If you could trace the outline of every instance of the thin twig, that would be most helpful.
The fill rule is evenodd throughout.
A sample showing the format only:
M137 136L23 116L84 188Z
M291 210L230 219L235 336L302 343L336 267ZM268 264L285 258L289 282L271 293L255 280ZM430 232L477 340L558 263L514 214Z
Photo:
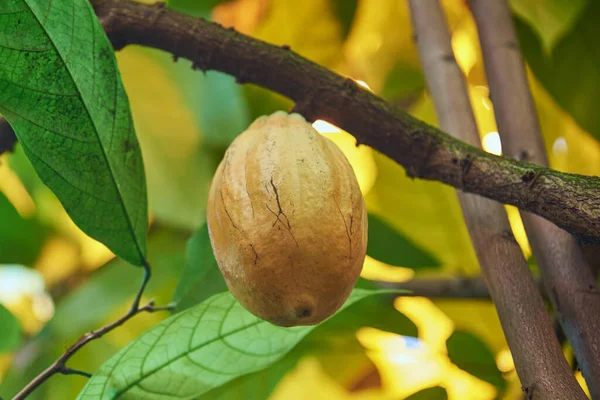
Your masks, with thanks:
M522 219L546 288L560 322L572 346L593 399L600 397L600 295L595 278L579 246L571 235L550 222L534 214L521 212ZM526 74L510 12L506 1L471 0L470 5L478 27L487 76L490 87L498 129L502 142L503 152L510 157L520 157L545 167L549 164L537 115L528 84Z
M515 361L515 366L525 392L537 399L586 399L585 395L572 374L555 334L552 323L522 252L512 233L504 207L498 203L468 194L459 194L463 214L491 296L494 301L508 344ZM475 146L480 146L480 138L471 107L464 77L457 64L452 49L449 31L439 0L409 0L421 61L442 129ZM470 164L464 164L464 175L471 174Z
M341 76L296 54L287 47L274 46L212 23L166 9L162 4L150 5L120 0L91 0L109 38L117 50L129 44L137 44L164 50L179 58L188 58L197 69L216 70L235 76L240 81L257 84L286 96L298 103L308 119L324 119L352 133L360 144L366 144L380 151L405 167L410 176L443 182L470 193L474 193L542 215L585 241L600 241L600 178L563 173L484 152L416 119L368 91L362 89L352 80ZM539 176L533 188L524 179L532 174ZM468 174L463 174L468 163Z
M141 285L128 312L116 321L97 330L85 334L51 365L34 379L13 398L13 400L19 400L24 399L43 383L56 374L75 374L90 377L89 373L73 369L66 366L67 361L80 349L91 341L98 339L114 329L122 325L137 314L144 312L153 312L172 309L172 306L160 307L156 307L153 300L144 305L140 306L141 299L151 275L151 270L149 264L145 263L143 267L144 269L144 274Z

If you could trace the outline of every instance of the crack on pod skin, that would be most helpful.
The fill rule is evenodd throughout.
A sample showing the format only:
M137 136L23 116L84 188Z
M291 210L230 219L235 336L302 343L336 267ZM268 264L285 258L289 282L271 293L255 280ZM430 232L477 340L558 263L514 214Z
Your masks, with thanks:
M351 233L349 230L349 228L339 204L335 198L333 198L334 201L337 207L341 217L344 223L345 229L347 236L349 244L349 256L348 254L349 259L351 259L352 251L352 242ZM352 220L352 216L350 216L351 218L351 222Z
M296 239L293 233L292 234L292 229L291 224L287 215L283 211L281 205L279 196L278 191L274 183L273 177L271 177L270 182L272 188L274 193L278 208L278 212L276 212L269 207L268 203L265 203L266 207L276 218L272 226L274 227L279 221L283 225L290 234L296 245L299 249L299 244ZM287 224L281 220L282 214L285 218ZM267 184L265 184L265 188L268 194L269 190Z
M232 225L235 229L239 231L239 228L237 227L227 209L222 190L222 188L220 188L220 193L221 199L223 206L223 208L226 214L230 220Z
M245 184L245 189L248 196L248 198L250 202L252 213L252 217L254 220L255 215L253 203L250 193L248 189L248 155L250 150L253 146L255 141L256 141L256 137L250 146L248 146L245 156L244 164Z
M254 254L255 257L254 262L254 266L258 266L259 255L258 254L253 244L249 244L249 246Z

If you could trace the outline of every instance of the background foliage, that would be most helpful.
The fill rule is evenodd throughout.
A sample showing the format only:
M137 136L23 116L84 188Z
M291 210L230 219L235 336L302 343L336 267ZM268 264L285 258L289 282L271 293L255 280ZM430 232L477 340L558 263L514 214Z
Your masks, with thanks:
M424 298L369 296L307 334L289 353L266 369L241 376L204 394L202 399L290 399L311 397L333 399L519 399L520 385L492 303L480 300L432 300ZM148 190L150 221L147 255L155 270L146 296L164 304L177 299L179 312L226 290L213 258L205 225L206 200L211 178L228 144L256 117L293 106L288 100L253 85L237 85L234 79L218 72L193 72L190 63L150 49L128 47L116 54L143 157ZM87 236L71 222L56 196L41 182L20 144L14 153L0 156L0 396L11 397L83 333L115 319L127 309L141 278L141 271L114 256L106 247ZM258 38L277 44L286 44L304 56L364 83L372 90L430 124L437 122L421 71L406 2L394 0L194 0L171 0L167 6L190 14L213 19ZM315 128L338 144L353 165L368 206L370 227L368 255L359 287L373 289L373 280L400 282L431 277L479 276L479 269L453 188L436 183L407 179L402 168L368 147L355 147L353 137L322 121ZM599 90L600 53L593 51L598 32L598 3L591 1L549 0L545 2L511 1L521 45L552 166L559 170L591 175L600 175L600 119L592 106ZM453 34L452 43L458 61L468 80L471 99L486 151L501 152L475 28L464 0L443 0ZM114 332L84 348L70 361L73 367L94 372L115 353L166 316L145 313ZM85 383L84 378L56 376L32 395L31 399L75 399ZM527 258L532 256L517 212L509 207L510 222Z

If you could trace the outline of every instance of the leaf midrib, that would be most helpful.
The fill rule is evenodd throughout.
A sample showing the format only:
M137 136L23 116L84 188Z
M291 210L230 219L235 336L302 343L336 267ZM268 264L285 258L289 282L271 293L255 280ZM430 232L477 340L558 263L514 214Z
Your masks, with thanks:
M82 101L85 110L94 128L93 130L101 149L101 152L109 170L111 179L117 190L119 202L125 214L126 220L131 234L133 235L134 243L142 264L147 263L145 256L138 241L129 213L122 196L120 187L117 181L111 164L106 153L103 142L100 138L96 124L88 106L86 99L82 96L80 88L73 76L72 72L62 54L58 49L53 39L48 33L38 16L29 4L29 0L23 0L23 1L40 26L43 32L60 58L64 66L68 73L70 78L78 92L78 96ZM96 40L96 28L92 22L92 51L94 51ZM95 55L93 61L94 67L92 71L94 76L94 89L96 85L95 80ZM96 17L91 14L89 5L86 5L87 11L92 18ZM52 0L49 0L49 5L48 14L52 5ZM73 18L75 18L74 8L75 6L75 1L73 1ZM115 76L115 80L118 85L118 76ZM112 122L114 131L115 117ZM115 68L118 73L118 68L115 64ZM115 100L115 110L117 105ZM70 40L74 40L73 36ZM118 97L118 90L116 94Z

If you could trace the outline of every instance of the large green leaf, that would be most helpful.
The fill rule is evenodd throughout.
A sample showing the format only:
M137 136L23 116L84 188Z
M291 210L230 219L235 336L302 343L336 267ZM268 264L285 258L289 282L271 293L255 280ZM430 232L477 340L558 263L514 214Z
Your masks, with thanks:
M540 37L545 51L549 53L555 44L563 35L569 31L590 0L546 0L542 3L537 0L510 0L510 5L514 13L527 21Z
M195 398L240 376L260 370L279 360L315 327L311 326L287 328L275 326L252 315L239 304L230 293L226 292L214 296L201 304L175 315L156 326L141 336L109 360L91 379L80 394L79 399L110 399L120 396L127 396L131 398L162 399L167 395L184 399ZM355 289L342 309L366 297L380 292Z
M368 213L368 237L367 254L377 260L393 265L416 269L427 267L441 267L441 262L436 257L393 228L387 223L375 214Z
M87 0L17 0L0 3L0 111L13 127L24 150L43 182L53 190L75 223L89 235L104 243L119 256L136 265L143 264L146 252L147 204L143 163L129 108L128 100L123 88L111 45Z
M263 370L240 377L222 386L216 388L204 394L199 400L263 400L268 398L284 376L297 365L300 360L306 356L316 357L327 374L345 387L360 372L365 370L365 365L373 365L363 348L356 338L356 330L363 327L374 327L385 331L408 336L418 336L417 328L408 318L393 308L390 300L384 296L372 296L350 306L343 312L336 315L315 329L291 351L280 360ZM345 362L340 364L340 358Z
M223 277L219 269L211 247L207 223L203 225L188 242L186 250L186 262L177 287L173 296L173 302L177 303L176 310L181 311L200 303L215 294L227 291L227 287Z
M22 330L19 321L4 306L0 304L0 353L7 352L14 350L18 347L21 342L22 336Z
M526 60L537 78L560 106L571 115L579 125L598 140L600 140L600 115L595 106L600 88L600 53L597 49L597 42L600 35L600 26L597 22L597 18L600 13L600 1L591 1L575 24L573 28L560 39L553 48L550 55L544 52L541 41L530 26L516 18L515 24L521 48Z
M21 217L15 208L0 190L0 264L18 264L29 265L33 264L39 255L46 237L47 229L42 226L39 222L32 218L25 218Z
M456 331L446 340L448 355L452 362L462 369L477 377L494 385L501 392L506 388L506 382L498 369L495 360L494 355L484 342L471 333L460 331Z

